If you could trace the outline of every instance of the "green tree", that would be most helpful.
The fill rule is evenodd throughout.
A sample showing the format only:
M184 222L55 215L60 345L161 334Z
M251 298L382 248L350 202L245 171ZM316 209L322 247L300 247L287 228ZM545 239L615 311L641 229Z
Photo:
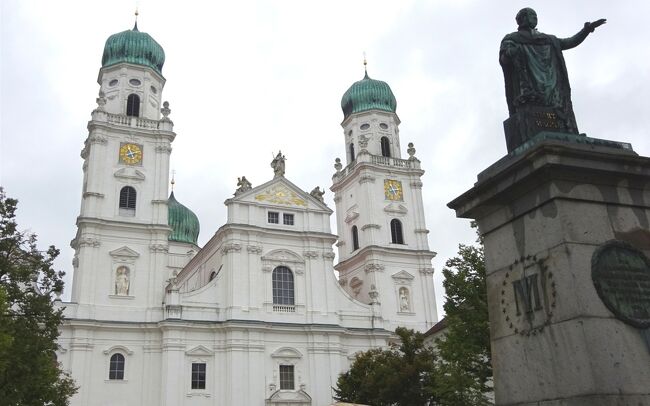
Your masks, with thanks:
M62 372L55 356L57 345L58 329L63 319L62 310L54 307L51 296L62 292L64 272L58 272L53 269L53 262L59 252L53 245L45 252L38 251L36 244L36 235L18 230L15 218L17 200L6 197L4 190L0 187L0 398L3 405L39 406L48 405L56 406L69 404L68 399L77 391L73 381L67 374Z
M443 285L446 291L446 301L444 305L446 326L444 336L436 341L439 357L437 366L439 371L435 384L435 390L439 397L439 405L480 405L489 404L484 393L492 390L489 383L492 376L489 327L487 305L486 272L482 241L479 237L479 246L459 245L458 255L448 260L443 271L444 279Z
M374 349L358 354L347 372L340 375L337 381L337 386L334 390L336 399L340 401L367 404L374 406L387 406L391 405L410 406L423 406L435 400L431 390L435 376L435 359L433 349L424 346L423 334L400 327L395 332L400 340L400 344L392 344L389 349Z

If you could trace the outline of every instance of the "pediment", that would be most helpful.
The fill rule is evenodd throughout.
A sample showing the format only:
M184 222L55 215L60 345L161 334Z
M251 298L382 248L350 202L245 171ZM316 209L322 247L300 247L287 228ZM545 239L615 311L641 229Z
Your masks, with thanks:
M384 210L387 213L394 215L404 215L408 213L408 211L407 207L401 204L391 203L385 207Z
M278 249L269 252L261 257L262 261L276 262L283 263L303 263L306 261L301 256L291 251L283 249Z
M122 168L114 173L114 177L123 179L140 181L144 181L145 177L144 173L134 168Z
M407 282L411 282L415 277L409 273L403 270L397 273L396 273L391 276L394 280L399 281Z
M122 247L109 252L109 255L115 258L137 258L141 255L139 253L125 246Z
M303 356L299 351L293 348L289 347L282 347L277 349L271 354L272 359L273 358L292 358L296 359L304 357Z
M354 205L347 211L346 216L344 220L347 224L353 221L357 218L359 217L358 205Z
M227 200L226 203L233 202L251 203L278 206L292 207L298 209L302 208L307 209L314 209L332 211L325 204L298 187L287 179L283 177L277 177L268 182L241 193L232 198Z
M199 356L209 356L213 355L213 351L202 345L199 345L185 352L186 355Z

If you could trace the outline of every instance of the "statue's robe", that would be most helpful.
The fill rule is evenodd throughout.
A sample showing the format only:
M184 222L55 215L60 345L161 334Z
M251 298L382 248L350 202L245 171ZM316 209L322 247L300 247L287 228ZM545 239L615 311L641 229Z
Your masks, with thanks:
M578 133L577 126L571 100L571 92L565 62L562 51L579 45L590 32L585 28L571 38L561 39L554 36L537 32L519 31L506 35L501 43L499 58L504 74L507 101L510 115L517 113L525 106L541 106L553 109L568 131L572 133Z

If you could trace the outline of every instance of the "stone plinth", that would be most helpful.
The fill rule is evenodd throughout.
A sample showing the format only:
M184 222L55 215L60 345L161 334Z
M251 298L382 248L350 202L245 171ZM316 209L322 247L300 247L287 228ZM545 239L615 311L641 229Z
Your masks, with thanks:
M650 348L646 343L639 328L623 322L601 301L592 278L592 258L599 247L616 240L648 256L650 252L650 159L639 156L631 150L546 140L515 156L503 159L482 173L473 188L449 204L459 217L476 219L485 244L496 405L650 405Z

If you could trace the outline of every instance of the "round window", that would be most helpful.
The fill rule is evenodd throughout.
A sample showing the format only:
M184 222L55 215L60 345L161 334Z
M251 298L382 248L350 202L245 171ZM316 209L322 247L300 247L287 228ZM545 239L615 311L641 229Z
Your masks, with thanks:
M109 86L112 87L116 86L118 84L118 80L116 79L114 79L109 82Z
M360 127L361 130L366 130L370 128L370 125L366 123L364 125L363 123Z
M132 86L139 86L141 85L141 81L137 79L130 79L129 82Z
M380 123L379 125L381 129L388 129L388 125L385 123Z
M157 89L153 86L151 86L150 89L153 94L157 94Z

